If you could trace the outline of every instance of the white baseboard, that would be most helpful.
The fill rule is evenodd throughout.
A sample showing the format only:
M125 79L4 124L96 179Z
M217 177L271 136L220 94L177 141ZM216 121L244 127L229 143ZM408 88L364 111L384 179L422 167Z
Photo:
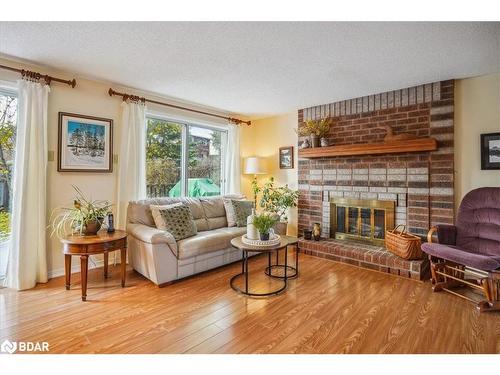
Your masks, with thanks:
M93 259L89 256L88 269L92 269L99 268L104 266L104 259ZM49 279L57 277L64 276L65 274L65 270L63 266L62 268L58 268L48 271L48 277ZM76 255L72 264L71 273L80 273L80 261ZM108 261L108 265L113 265L115 262L111 256ZM120 264L119 256L117 257L116 264Z

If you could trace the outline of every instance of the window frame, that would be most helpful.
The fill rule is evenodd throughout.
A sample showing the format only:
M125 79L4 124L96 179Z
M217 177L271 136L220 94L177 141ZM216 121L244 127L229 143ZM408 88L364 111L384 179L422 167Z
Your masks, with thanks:
M226 182L225 176L226 162L225 164L226 154L226 147L228 132L227 127L223 125L204 121L198 121L194 119L189 119L184 117L172 116L169 115L151 111L146 111L145 117L146 119L146 127L144 130L147 137L147 128L149 119L169 122L181 125L181 197L188 197L187 191L188 171L188 153L189 145L188 140L190 127L194 127L221 132L221 170L220 195L224 195Z

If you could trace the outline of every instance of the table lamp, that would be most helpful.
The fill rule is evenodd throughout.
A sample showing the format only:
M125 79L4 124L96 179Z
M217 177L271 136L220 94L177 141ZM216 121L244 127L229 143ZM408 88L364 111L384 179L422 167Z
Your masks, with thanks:
M257 180L257 175L260 175L268 173L266 172L263 159L258 157L247 157L246 159L245 157L244 174L249 174L253 175L254 182L258 181ZM258 194L254 193L254 199L255 209L257 206L257 195Z

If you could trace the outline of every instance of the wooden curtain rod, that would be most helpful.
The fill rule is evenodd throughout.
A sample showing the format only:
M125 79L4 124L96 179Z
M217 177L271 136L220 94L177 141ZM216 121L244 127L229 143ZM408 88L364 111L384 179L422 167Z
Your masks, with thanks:
M37 80L43 78L48 86L53 81L63 83L68 85L74 88L76 85L76 80L74 79L70 80L66 80L55 77L48 75L44 75L40 73L28 70L15 68L3 65L0 65L0 69L10 70L21 74L24 77L26 77Z
M107 93L111 96L121 96L123 101L127 101L128 100L145 103L145 102L152 103L169 107L182 110L188 111L205 115L219 118L224 119L232 123L240 125L241 124L251 125L251 121L245 121L240 119L229 117L224 116L202 111L180 106L162 102L154 100L148 99L134 95L123 93L118 92L110 88Z

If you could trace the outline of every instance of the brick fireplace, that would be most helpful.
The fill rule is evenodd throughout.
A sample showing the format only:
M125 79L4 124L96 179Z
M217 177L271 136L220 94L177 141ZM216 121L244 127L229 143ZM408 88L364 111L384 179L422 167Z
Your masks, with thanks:
M302 121L332 117L329 139L331 144L338 145L373 143L382 142L386 133L384 126L390 126L395 134L408 133L421 137L431 137L437 140L438 147L435 151L373 155L324 157L312 159L299 157L299 189L300 193L298 209L299 232L310 227L316 222L321 223L323 238L335 237L331 230L331 200L341 198L388 201L395 202L395 225L405 224L409 232L422 236L435 224L452 224L454 219L453 161L454 157L453 141L454 129L454 81L450 80L423 85L302 109L298 113L299 127Z

